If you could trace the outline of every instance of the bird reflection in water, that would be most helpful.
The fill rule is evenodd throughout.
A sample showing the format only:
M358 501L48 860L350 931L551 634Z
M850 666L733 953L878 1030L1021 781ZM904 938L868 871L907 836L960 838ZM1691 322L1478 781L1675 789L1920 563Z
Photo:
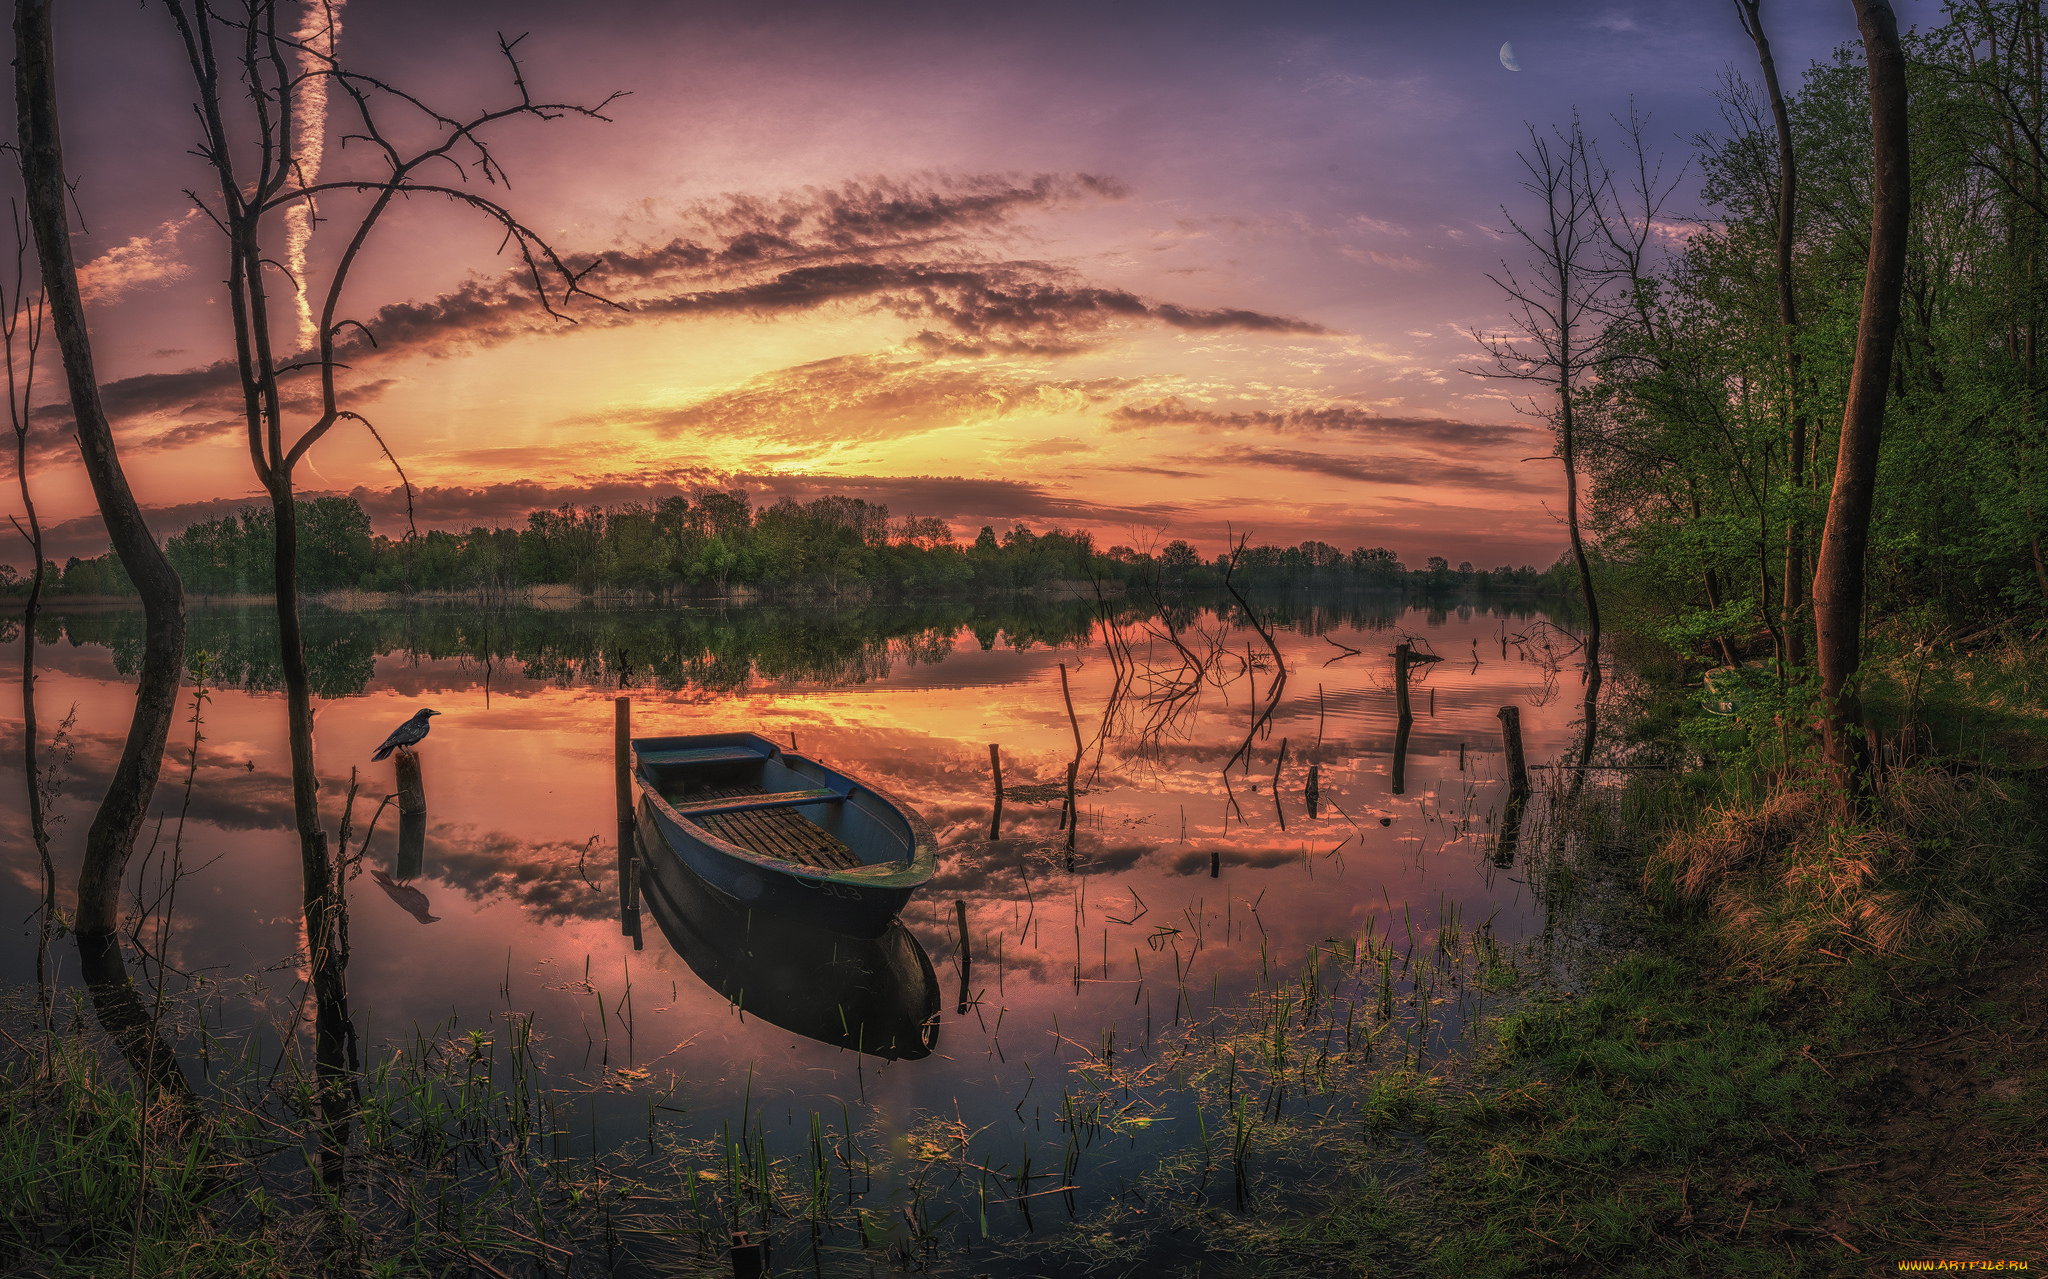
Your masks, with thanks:
M424 893L412 884L398 882L382 870L373 868L371 873L375 882L392 900L423 924L436 922L441 918L430 913L430 904Z

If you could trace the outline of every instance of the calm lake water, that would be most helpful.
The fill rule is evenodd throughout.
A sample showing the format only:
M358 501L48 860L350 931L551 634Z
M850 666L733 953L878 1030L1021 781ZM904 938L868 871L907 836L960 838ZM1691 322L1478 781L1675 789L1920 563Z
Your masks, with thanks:
M509 611L446 608L312 616L322 793L336 818L357 769L356 834L394 784L391 765L368 758L388 732L422 706L442 712L421 752L430 804L424 851L401 856L395 806L379 821L350 894L352 1011L366 1050L530 1013L551 1074L574 1098L567 1140L580 1149L750 1131L793 1150L811 1138L813 1117L866 1143L863 1193L896 1216L944 1222L963 1274L1046 1264L1001 1256L1003 1242L1041 1239L1127 1216L1146 1176L1244 1120L1238 1078L1191 1077L1188 1044L1220 1044L1249 1025L1310 1028L1326 1064L1382 1023L1381 1063L1453 1059L1480 985L1455 975L1430 988L1415 956L1483 931L1505 948L1543 928L1543 912L1519 866L1495 864L1504 781L1498 708L1519 706L1531 764L1558 758L1571 740L1579 684L1564 637L1524 603L1431 609L1355 596L1276 607L1272 630L1287 669L1283 697L1242 763L1225 774L1277 679L1262 636L1199 604L1169 615L1119 605L1114 656L1097 606ZM921 983L928 956L942 1009L929 1055L894 1058L847 1049L803 997L819 948L711 918L621 920L612 777L613 698L624 692L641 736L753 729L859 773L914 804L938 835L941 867L902 917L912 939L870 981ZM170 964L232 988L248 1022L288 1026L297 1001L298 875L274 637L263 609L194 611L190 650L205 654L209 689L188 806L191 722L175 730L156 804L166 850L185 812ZM125 731L140 617L106 612L52 616L45 626L39 708L46 733L74 712L55 814L67 897L81 838ZM36 873L17 762L0 772L0 875L12 913L0 941L0 975L30 982ZM1342 1119L1357 1097L1290 1081L1285 1061L1252 1100L1272 1114ZM1406 638L1444 660L1418 667L1399 794L1391 649ZM1390 979L1421 1020L1369 1016L1382 946L1400 954ZM1081 738L1079 817L1070 849L1056 793L1076 752L1061 666ZM990 743L1000 744L1008 799L1000 839L990 840ZM20 760L19 688L0 693L0 752ZM1229 1205L1231 1157L1204 1153L1194 1171ZM1281 1185L1314 1157L1278 1151L1257 1174ZM964 902L972 967L963 986L954 902ZM1198 685L1173 639L1205 662ZM923 1174L948 1149L950 1180ZM1320 814L1305 804L1313 767Z

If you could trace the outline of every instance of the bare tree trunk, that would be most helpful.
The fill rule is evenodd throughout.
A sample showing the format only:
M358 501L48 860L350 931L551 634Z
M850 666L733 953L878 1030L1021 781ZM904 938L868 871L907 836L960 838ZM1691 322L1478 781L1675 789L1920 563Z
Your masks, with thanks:
M193 73L204 140L199 150L218 180L218 206L205 206L228 240L227 289L251 462L271 501L275 538L272 571L288 717L294 815L301 860L303 909L315 1014L315 1042L322 1111L322 1168L331 1185L339 1182L348 1138L355 1046L346 997L345 895L320 814L310 687L299 608L294 466L342 420L358 422L383 444L368 420L342 406L337 381L336 337L350 324L369 337L369 329L336 312L351 269L380 218L403 195L433 195L495 220L528 269L541 306L552 314L545 277L559 278L564 300L583 291L579 275L503 206L470 188L429 183L419 173L447 163L468 172L450 153L459 149L490 175L499 171L482 133L494 121L521 115L602 117L598 109L532 100L513 52L518 40L498 40L518 100L464 121L433 115L439 133L416 152L404 153L380 127L376 103L393 101L421 111L421 103L370 78L345 74L335 59L333 24L323 34L286 36L278 23L290 8L271 0L248 0L240 17L217 12L206 0L165 0ZM262 252L265 218L296 213L311 217L318 198L343 192L370 197L328 273L316 327L301 335L312 347L293 367L318 371L319 401L316 419L289 439L264 271L277 265ZM325 127L324 115L301 113L315 85L349 101L356 134L381 168L374 177L321 178L317 163L307 161L307 134ZM235 131L227 127L224 103L247 102L252 117Z
M279 627L282 675L286 691L295 821L300 846L302 897L315 1016L315 1057L325 1115L323 1172L332 1184L338 1183L342 1162L338 1153L348 1142L349 1085L354 1031L348 1008L345 959L341 952L340 928L345 905L319 808L309 673L305 659L296 572L297 554L296 503L289 477L274 471L271 498L275 529L274 556L275 611Z
M1585 730L1572 789L1574 795L1583 781L1594 751L1597 733L1597 707L1602 678L1600 659L1601 630L1598 602L1581 530L1576 463L1576 429L1573 400L1573 384L1577 371L1571 324L1566 323L1559 334L1560 359L1558 380L1560 397L1559 442L1567 489L1566 513L1569 542L1577 569L1587 614L1584 675L1584 710ZM1570 263L1561 256L1557 261L1560 294L1567 294L1573 286Z
M15 11L17 116L28 217L35 240L53 328L61 349L81 455L115 553L138 591L145 612L145 634L133 718L112 780L89 828L79 882L76 931L96 1010L137 1073L185 1097L190 1093L176 1062L141 1011L115 939L121 880L156 786L181 680L185 633L181 582L145 522L124 474L97 385L86 319L70 247L49 0L17 0Z
M1887 0L1852 0L1865 47L1873 132L1873 207L1871 236L1854 363L1841 432L1836 471L1813 586L1818 658L1826 719L1825 757L1855 803L1868 806L1871 759L1861 724L1861 707L1856 682L1860 664L1860 625L1866 584L1864 566L1893 351L1899 322L1910 209L1906 68L1893 10Z
M1582 783L1596 741L1598 696L1601 685L1599 607L1580 521L1574 393L1579 379L1599 356L1604 289L1617 275L1615 264L1598 260L1597 235L1625 259L1631 280L1640 264L1641 243L1632 234L1619 237L1601 210L1612 175L1598 162L1575 115L1569 130L1555 130L1555 146L1531 127L1530 152L1519 156L1529 176L1523 188L1541 200L1542 220L1525 223L1503 208L1510 228L1529 248L1538 272L1526 286L1504 262L1501 276L1489 276L1510 300L1521 339L1476 336L1492 355L1498 376L1539 383L1560 396L1554 424L1558 437L1558 456L1565 470L1567 531L1587 612L1584 678L1586 731L1572 788ZM1643 195L1652 217L1658 197L1653 176L1643 173ZM1592 342L1580 342L1582 321L1595 324Z
M1575 461L1575 429L1569 383L1562 387L1562 407L1560 421L1560 449L1566 473L1567 493L1567 524L1571 548L1577 568L1587 613L1584 674L1584 712L1585 728L1573 790L1582 784L1596 745L1598 697L1602 682L1600 659L1601 631L1597 597L1581 531L1578 506L1578 484Z
M23 518L10 517L28 545L34 562L22 615L23 644L21 673L24 735L23 760L31 838L36 847L42 879L36 962L38 1024L47 1040L53 1028L54 996L49 959L57 906L57 879L45 810L35 689L37 627L46 575L42 532L27 474L27 451L36 363L46 306L40 289L34 302L28 301L26 260L30 232L16 215L16 262L11 296L0 297L0 344L4 344L9 418L15 434L17 482L24 509ZM17 360L17 347L25 347L25 370Z
M36 963L38 1025L46 1035L51 1031L54 1007L49 965L51 940L57 907L57 879L42 800L42 777L38 754L39 734L35 695L35 655L40 599L45 579L41 530L26 478L26 420L17 425L17 465L19 484L26 510L27 528L24 534L36 562L22 616L23 645L21 673L24 736L23 768L27 791L31 837L38 853L42 884ZM10 380L12 373L12 350L8 351Z
M1738 0L1740 16L1756 47L1778 138L1779 200L1776 251L1776 285L1785 364L1784 409L1788 424L1789 442L1787 480L1795 490L1805 487L1807 425L1800 401L1802 358L1797 339L1799 328L1793 270L1796 212L1797 172L1788 115L1771 50L1760 21L1760 0ZM1787 663L1795 668L1806 664L1804 629L1798 617L1806 581L1804 530L1797 517L1787 519L1784 585L1781 615Z

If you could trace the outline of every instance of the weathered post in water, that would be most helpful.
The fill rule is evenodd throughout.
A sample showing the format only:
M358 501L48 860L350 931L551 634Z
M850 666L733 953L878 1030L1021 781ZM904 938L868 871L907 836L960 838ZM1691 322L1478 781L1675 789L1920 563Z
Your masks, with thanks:
M1519 709L1513 705L1499 708L1498 716L1501 721L1511 797L1526 797L1530 790L1522 740Z
M728 1253L734 1279L766 1279L769 1274L768 1240L751 1241L748 1232L734 1230L731 1234L732 1243Z
M1069 762L1067 771L1065 805L1067 810L1066 831L1066 848L1070 853L1075 847L1075 839L1078 822L1078 810L1076 804L1076 786L1079 760Z
M615 699L615 795L617 823L616 849L620 891L622 935L633 936L637 950L641 944L638 893L639 868L637 859L632 776L631 697L621 696Z
M621 935L633 938L636 951L642 947L641 926L638 898L638 875L639 859L630 837L622 844L617 859L617 878L621 928Z
M1284 805L1282 805L1280 780L1282 768L1287 754L1288 739L1283 737L1276 761L1271 786L1271 790L1281 831L1285 831Z
M421 765L418 755L410 746L400 746L396 751L394 760L396 777L398 806L401 814L424 814L427 810Z
M1408 676L1412 650L1409 644L1403 643L1394 648L1394 675L1397 715L1399 722L1405 725L1412 721Z
M615 791L618 821L621 827L631 827L634 809L631 776L631 698L624 696L615 698Z
M422 877L425 869L425 842L427 819L425 812L401 812L399 817L398 846L393 872L393 880L402 885Z
M1002 771L998 744L989 744L993 783L993 804L989 840L994 843L999 837L1003 806L1003 794Z
M1505 806L1493 860L1495 867L1505 868L1513 865L1519 840L1520 830L1526 805L1526 796L1519 794L1511 794Z
M1392 764L1391 793L1398 796L1404 794L1405 784L1405 764L1409 740L1412 730L1412 719L1405 715L1398 719Z
M955 899L955 908L958 936L958 951L960 963L960 981L956 1015L965 1015L968 1010L969 1004L971 961L966 904L963 899Z
M408 883L424 874L427 808L421 763L413 748L402 746L396 750L394 760L400 821L398 851L393 878L400 883Z
M1059 667L1062 691L1074 738L1077 761L1083 753L1083 747L1069 687L1066 663L1060 662Z

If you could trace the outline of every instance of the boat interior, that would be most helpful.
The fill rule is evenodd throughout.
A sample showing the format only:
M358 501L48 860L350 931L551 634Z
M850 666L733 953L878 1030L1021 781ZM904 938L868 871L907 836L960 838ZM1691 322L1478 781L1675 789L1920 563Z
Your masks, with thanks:
M641 774L679 816L757 855L791 861L825 871L851 870L864 865L907 859L912 849L908 832L880 800L843 777L807 758L782 754L762 739L759 744L667 746L644 742L637 749Z

